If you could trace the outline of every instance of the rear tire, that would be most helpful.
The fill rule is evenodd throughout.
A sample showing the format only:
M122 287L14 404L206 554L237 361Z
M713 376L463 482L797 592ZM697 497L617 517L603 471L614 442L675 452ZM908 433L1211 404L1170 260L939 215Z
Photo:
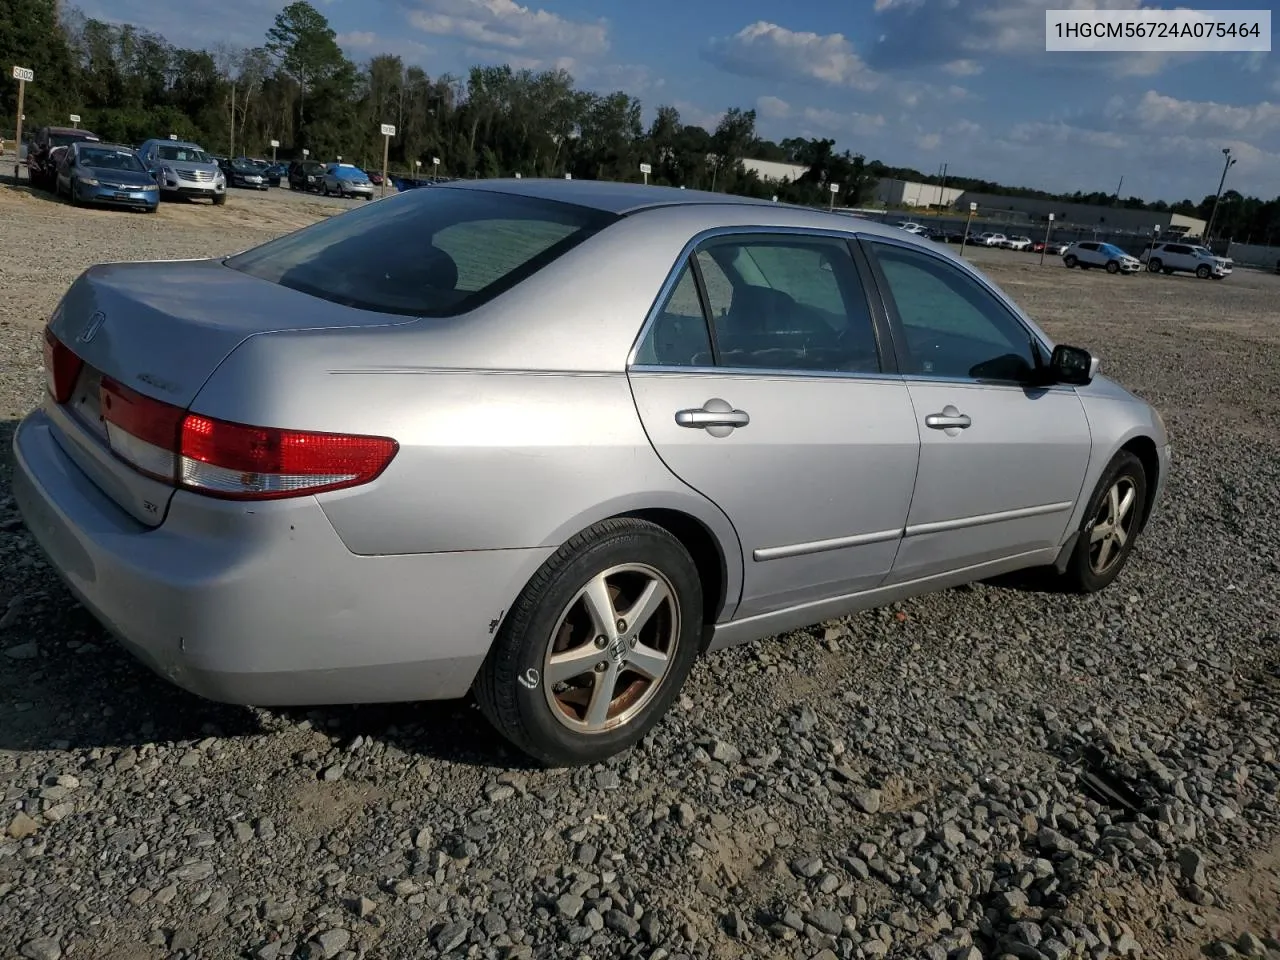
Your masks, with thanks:
M1068 269L1076 267L1079 262L1075 255L1069 255L1064 258L1064 264Z
M1105 588L1117 578L1127 561L1143 523L1147 489L1147 480L1143 466L1137 456L1127 450L1117 453L1100 479L1087 506L1076 544L1063 575L1064 584L1076 593L1093 593Z
M532 577L507 615L472 688L482 712L499 733L525 753L546 765L573 766L599 762L635 745L667 711L683 685L699 651L703 623L702 588L694 562L682 544L666 530L647 521L625 518L600 522L567 541ZM639 663L658 673L654 680L632 666ZM635 622L627 623L631 613L643 607Z

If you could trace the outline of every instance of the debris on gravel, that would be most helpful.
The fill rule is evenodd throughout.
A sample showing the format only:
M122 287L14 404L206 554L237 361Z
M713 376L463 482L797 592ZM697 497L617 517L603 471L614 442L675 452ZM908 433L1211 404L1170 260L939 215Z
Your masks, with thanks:
M1280 441L1266 425L1280 406L1280 278L1241 269L1221 284L1147 274L1120 279L1052 268L1007 251L975 251L981 265L1058 339L1097 349L1106 371L1160 407L1174 441L1174 469L1167 497L1118 582L1094 597L1061 596L1018 577L951 590L702 658L669 716L632 752L592 769L531 770L490 732L470 702L270 711L213 704L176 690L125 654L56 579L21 522L10 492L8 446L15 420L41 400L40 326L71 278L93 260L228 253L327 213L275 193L217 208L165 204L157 218L72 209L21 189L0 189L0 241L41 254L0 264L0 419L0 797L0 954L33 960L143 958L638 957L654 960L767 956L941 960L1280 956L1280 545L1273 514L1280 483Z

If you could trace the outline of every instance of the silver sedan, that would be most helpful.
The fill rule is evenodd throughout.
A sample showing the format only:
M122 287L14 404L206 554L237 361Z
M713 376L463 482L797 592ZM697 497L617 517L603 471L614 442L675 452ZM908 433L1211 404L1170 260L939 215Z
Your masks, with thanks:
M15 431L15 494L29 528L77 597L138 657L169 680L204 697L259 706L476 697L488 719L517 746L549 765L594 762L633 745L673 702L698 654L1019 568L1042 568L1083 592L1114 581L1158 502L1170 468L1169 444L1158 412L1098 373L1098 361L1082 348L1055 344L984 275L943 248L866 220L713 194L611 183L525 180L457 182L395 195L222 260L95 265L74 281L45 330L48 397Z

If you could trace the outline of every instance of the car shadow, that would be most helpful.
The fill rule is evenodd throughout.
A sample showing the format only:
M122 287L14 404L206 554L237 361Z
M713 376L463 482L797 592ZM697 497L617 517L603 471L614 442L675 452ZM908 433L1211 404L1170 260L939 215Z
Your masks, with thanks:
M358 736L394 746L412 757L430 758L459 764L507 769L530 767L532 763L508 746L487 723L471 699L431 702L257 709L213 702L187 692L162 679L125 651L75 598L47 564L17 511L12 495L12 439L17 421L0 421L0 750L20 751L112 749L213 738L274 737L283 724L304 722L344 744Z

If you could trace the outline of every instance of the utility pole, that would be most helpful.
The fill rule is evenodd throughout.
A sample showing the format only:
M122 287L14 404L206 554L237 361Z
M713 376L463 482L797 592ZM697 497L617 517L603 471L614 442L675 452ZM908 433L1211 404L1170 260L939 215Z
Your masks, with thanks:
M943 201L945 189L945 184L947 176L948 163L943 163L941 170L941 183L939 189L939 196L938 205L940 208L944 205Z
M229 160L234 158L235 115L235 84L232 80L231 91L231 110L230 135L229 140L230 144L229 155Z
M25 84L34 80L34 72L30 69L14 65L12 69L12 78L18 81L17 116L15 134L15 157L14 180L16 185L19 177L24 111Z
M1119 198L1121 189L1123 184L1124 176L1122 175L1120 179L1113 198L1113 206L1119 204Z
M1230 156L1230 148L1223 148L1222 153L1226 159L1210 217L1205 232L1204 240L1206 245L1210 240L1226 178L1227 170L1237 161Z

